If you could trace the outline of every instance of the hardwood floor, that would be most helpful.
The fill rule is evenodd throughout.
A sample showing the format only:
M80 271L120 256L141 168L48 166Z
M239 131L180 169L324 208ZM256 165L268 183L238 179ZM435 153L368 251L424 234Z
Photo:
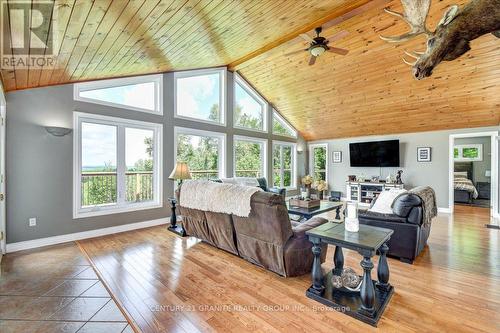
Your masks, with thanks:
M81 241L79 245L88 254L101 277L140 329L144 332L204 332L208 331L255 332L330 332L334 331L353 332L389 331L398 332L500 332L500 231L485 228L484 224L489 222L488 213L474 208L460 206L454 216L440 215L434 220L428 246L412 266L389 258L391 273L390 281L395 288L395 293L376 329L352 318L324 307L304 295L310 283L310 277L284 278L253 265L235 256L212 247L193 238L180 238L169 232L162 226ZM346 265L361 271L359 264L361 258L353 252L345 251ZM333 248L329 248L326 263L322 265L324 270L333 268Z

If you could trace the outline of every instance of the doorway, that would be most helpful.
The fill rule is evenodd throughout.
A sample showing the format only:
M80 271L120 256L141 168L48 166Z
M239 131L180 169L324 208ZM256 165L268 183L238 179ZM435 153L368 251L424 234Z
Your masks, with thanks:
M488 212L490 216L496 216L498 213L498 132L495 131L491 132L485 132L456 134L450 135L449 148L449 208L452 213L456 206L468 206L477 209L483 209Z

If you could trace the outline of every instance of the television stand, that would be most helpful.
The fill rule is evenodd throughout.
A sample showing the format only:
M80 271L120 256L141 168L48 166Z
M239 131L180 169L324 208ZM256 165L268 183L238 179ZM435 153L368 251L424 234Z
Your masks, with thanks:
M400 189L404 189L404 184L389 183L383 182L369 182L347 181L346 184L346 196L347 200L351 201L355 201L361 204L370 205L375 198L381 193L388 190L395 188Z

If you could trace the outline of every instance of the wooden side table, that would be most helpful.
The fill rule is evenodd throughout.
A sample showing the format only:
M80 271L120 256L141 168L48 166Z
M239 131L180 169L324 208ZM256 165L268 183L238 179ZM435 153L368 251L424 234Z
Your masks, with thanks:
M389 268L386 256L388 249L387 243L394 231L389 229L361 225L358 233L347 232L343 224L326 223L306 232L313 245L312 249L314 256L312 271L312 284L306 292L308 297L371 325L376 326L395 289L389 283ZM331 281L333 274L340 275L344 267L344 260L342 248L350 249L359 253L363 258L360 264L363 270L361 290L357 292L334 288ZM321 265L321 243L336 245L334 256L334 268L324 276ZM371 280L371 271L374 266L372 259L378 250L380 254L379 263L377 273L378 281Z
M176 206L177 202L176 198L172 197L168 199L171 204L171 211L172 211L170 219L170 225L168 228L168 230L182 237L186 237L186 233L182 226L183 225L177 225L177 221Z

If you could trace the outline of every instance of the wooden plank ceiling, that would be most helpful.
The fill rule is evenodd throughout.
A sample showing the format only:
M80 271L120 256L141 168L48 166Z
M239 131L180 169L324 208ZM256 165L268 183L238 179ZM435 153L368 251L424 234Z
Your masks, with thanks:
M308 53L287 56L283 55L304 46L297 38L236 67L300 132L308 140L412 132L500 125L500 40L490 34L481 37L471 43L472 51L452 62L443 62L434 71L433 76L421 81L413 80L410 67L401 61L404 50L424 50L424 38L398 45L385 42L379 38L379 34L398 35L408 30L407 24L382 11L387 3L381 3L374 8L325 31L326 36L345 29L351 34L334 45L351 50L347 56L325 54L318 58L315 65L308 66ZM444 0L432 2L428 25L433 29L447 6L456 3L463 5L468 0ZM402 11L400 1L387 2L393 10Z
M495 125L499 124L500 95L498 91L500 50L498 41L492 36L484 36L472 43L472 51L457 61L440 65L429 80L415 81L410 74L410 69L400 61L404 49L416 49L423 39L401 46L385 43L379 39L378 34L398 34L406 29L406 25L381 11L387 5L401 11L400 1L372 0L370 9L324 31L325 37L341 30L346 30L351 34L335 44L351 51L346 57L326 53L312 66L307 66L307 53L288 56L283 55L304 46L296 35L369 2L368 0L167 0L56 0L57 22L44 28L46 32L54 31L61 37L56 45L57 68L48 70L39 68L1 70L3 84L7 91L98 79L227 65L239 71L309 140L364 135ZM463 4L465 0L443 0L432 4L430 21L431 27L439 19L444 8L453 3ZM33 9L38 4L33 0Z
M116 0L55 0L54 5L55 23L46 27L45 34L52 30L61 36L55 46L57 57L57 68L53 70L27 69L2 70L3 82L7 91L96 79L189 69L222 66L233 62L299 28L310 22L355 8L369 0L338 0L332 1L310 0ZM32 0L32 6L37 9L37 0ZM7 0L14 5L17 0Z

